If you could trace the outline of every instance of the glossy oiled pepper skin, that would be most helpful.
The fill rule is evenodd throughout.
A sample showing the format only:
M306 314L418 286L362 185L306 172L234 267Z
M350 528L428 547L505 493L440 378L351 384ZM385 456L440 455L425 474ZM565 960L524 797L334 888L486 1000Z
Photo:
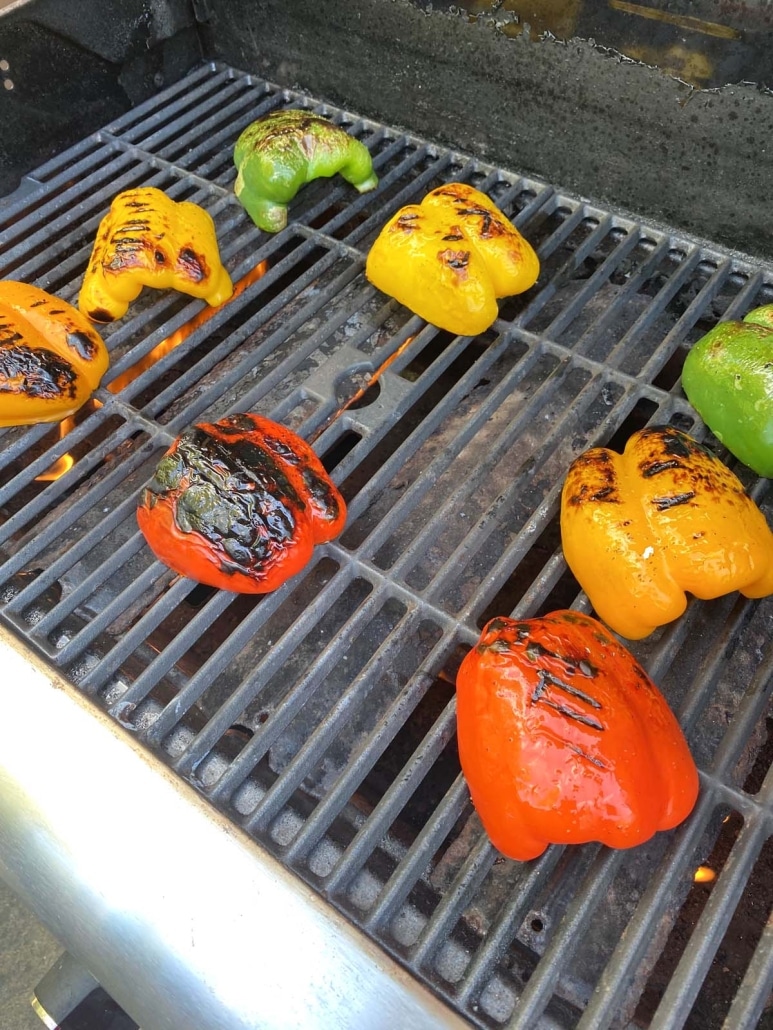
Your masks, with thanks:
M562 547L568 564L601 619L616 632L630 639L640 639L681 615L687 606L686 592L706 600L737 590L754 599L773 593L773 536L761 511L747 495L738 479L717 457L691 437L670 427L649 427L632 435L622 455L604 448L589 449L572 463L563 486L561 512Z
M214 423L200 423L179 436L158 464L154 478L143 492L137 512L138 524L152 551L175 572L211 586L240 593L268 593L305 567L311 557L314 544L332 539L342 530L346 516L345 502L310 446L287 428L255 414L236 414Z
M115 196L108 213L101 221L79 295L78 308L92 321L106 323L121 318L144 287L175 290L205 301L211 306L218 306L230 298L234 290L230 277L221 263L213 219L202 207L190 202L177 202L155 187L139 187Z
M378 288L430 323L457 335L477 335L490 327L498 315L497 299L527 291L539 276L539 260L532 247L486 195L466 184L449 183L428 193L419 205L410 205L399 210L384 227L369 252L366 264L366 277Z
M529 860L539 856L550 843L574 845L597 840L613 848L627 848L643 843L660 830L671 829L687 817L695 803L699 787L697 770L681 730L665 699L632 655L596 620L573 611L560 611L530 620L494 619L485 626L479 641L463 661L457 677L457 726L460 760L475 808L493 844L510 859Z
M270 113L247 127L236 142L234 160L237 170L234 192L256 225L266 232L278 232L287 224L287 206L302 186L317 178L334 176L337 172L361 193L374 189L378 183L367 146L324 118L301 110L289 109Z
M720 323L693 346L685 361L682 374L682 383L686 396L718 439L742 462L761 476L773 477L773 305L767 305L749 312L743 320Z
M104 342L85 317L69 304L35 286L15 281L1 281L0 286L0 426L24 425L59 421L77 411L88 399L99 384L108 367L109 357Z

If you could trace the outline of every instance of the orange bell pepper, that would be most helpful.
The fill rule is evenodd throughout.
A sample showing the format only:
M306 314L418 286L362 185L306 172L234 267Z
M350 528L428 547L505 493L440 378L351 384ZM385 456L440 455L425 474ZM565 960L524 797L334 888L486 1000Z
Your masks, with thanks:
M214 223L208 212L192 202L176 202L155 187L142 187L123 192L115 197L108 213L101 221L78 299L79 309L95 322L110 322L123 316L144 286L160 289L175 289L190 296L206 300L214 308L229 299L233 292L232 282L220 259Z
M8 280L0 282L0 427L57 422L74 413L85 403L99 384L109 365L108 351L102 339L85 317L69 304L33 285Z
M531 246L486 195L466 184L450 183L431 191L419 205L410 205L399 210L382 230L369 252L366 264L366 277L378 288L429 322L456 335L477 335L490 327L498 315L497 298L523 293L537 281L540 261Z
M567 563L590 600L597 614L615 631L630 639L639 639L680 616L686 608L688 592L701 599L712 599L736 590L753 599L773 593L773 535L758 507L745 493L739 480L718 458L691 437L670 427L651 427L637 432L628 440L623 455L601 447L585 452L571 464L563 487L561 511L562 546Z
M476 811L494 845L509 858L525 861L539 856L550 843L573 844L598 841L615 848L629 848L649 840L657 831L673 828L686 818L696 802L699 784L697 770L680 727L662 694L633 657L598 621L575 611L559 611L530 621L496 617L486 625L477 644L463 660L457 678L457 729L460 760Z

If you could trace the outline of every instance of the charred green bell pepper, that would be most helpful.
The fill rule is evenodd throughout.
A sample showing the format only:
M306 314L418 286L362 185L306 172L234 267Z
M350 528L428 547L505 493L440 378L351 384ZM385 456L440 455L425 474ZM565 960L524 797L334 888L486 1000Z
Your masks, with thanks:
M285 227L287 220L287 206L303 185L319 177L330 177L338 173L361 193L374 189L378 182L367 147L344 130L323 118L302 110L289 109L270 113L254 122L243 131L237 141L234 152L234 161L238 172L233 191L256 225L265 231L276 232Z
M714 434L735 457L761 476L773 477L773 304L754 309L741 321L727 321L718 325L696 343L688 354L682 373L682 385L687 398Z

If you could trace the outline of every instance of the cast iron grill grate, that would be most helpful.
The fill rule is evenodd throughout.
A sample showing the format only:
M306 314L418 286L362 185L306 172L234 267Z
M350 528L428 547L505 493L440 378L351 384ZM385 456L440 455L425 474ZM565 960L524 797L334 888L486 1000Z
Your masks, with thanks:
M773 944L769 916L773 777L766 729L771 682L773 605L731 597L690 606L684 618L633 648L679 714L702 772L701 801L685 825L632 852L555 847L529 865L505 861L491 848L473 812L455 754L453 682L459 663L489 616L588 606L562 560L556 515L563 474L574 456L596 443L618 445L648 421L706 434L678 387L681 363L690 345L714 323L773 300L773 269L564 195L543 183L497 169L221 66L208 65L38 170L1 209L3 278L23 279L73 301L100 218L117 191L150 184L208 208L240 295L203 321L198 301L146 291L127 318L104 331L113 362L96 400L64 437L49 426L4 430L0 439L0 599L4 620L248 832L478 1027L756 1027L773 985ZM348 500L350 517L341 540L319 548L307 571L270 596L240 597L182 581L152 559L133 520L137 495L165 447L187 424L239 410L258 410L310 438ZM364 258L376 232L396 208L453 179L485 189L539 250L543 273L532 292L505 302L494 328L477 339L452 338L377 293L363 277ZM380 179L378 190L360 197L338 179L313 183L296 198L287 229L272 238L255 230L232 194L232 146L241 129L262 113L286 105L311 107L343 125L370 147ZM117 392L109 385L175 333L181 343ZM770 518L773 506L768 484L733 466ZM36 479L66 454L73 466L51 482ZM719 874L711 885L692 882L703 862Z

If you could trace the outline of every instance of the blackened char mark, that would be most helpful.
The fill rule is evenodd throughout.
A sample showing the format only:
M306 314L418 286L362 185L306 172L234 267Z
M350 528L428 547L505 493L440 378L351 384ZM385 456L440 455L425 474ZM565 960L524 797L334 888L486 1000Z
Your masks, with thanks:
M437 257L440 262L455 271L464 272L468 267L471 255L469 251L454 250L450 248L438 252Z
M550 684L554 685L572 697L582 701L598 711L603 707L599 701L584 691L566 682L545 669L540 669L537 684L531 698L533 704L542 699L545 691Z
M85 361L93 360L97 352L97 347L95 343L86 333L79 331L73 331L68 333L66 339L67 345Z
M649 463L644 462L641 466L641 473L644 478L650 478L665 471L678 468L684 468L683 464L676 459L672 459L661 461L656 461Z
M22 394L35 399L52 399L64 396L75 397L77 390L77 374L69 362L50 351L42 348L32 348L21 345L9 348L0 348L0 393Z
M652 503L658 511L664 511L683 504L689 503L695 496L695 491L690 491L679 494L661 497L652 499Z
M197 255L190 247L185 247L181 249L179 256L179 269L184 276L193 282L201 282L207 277L207 267L202 255Z

